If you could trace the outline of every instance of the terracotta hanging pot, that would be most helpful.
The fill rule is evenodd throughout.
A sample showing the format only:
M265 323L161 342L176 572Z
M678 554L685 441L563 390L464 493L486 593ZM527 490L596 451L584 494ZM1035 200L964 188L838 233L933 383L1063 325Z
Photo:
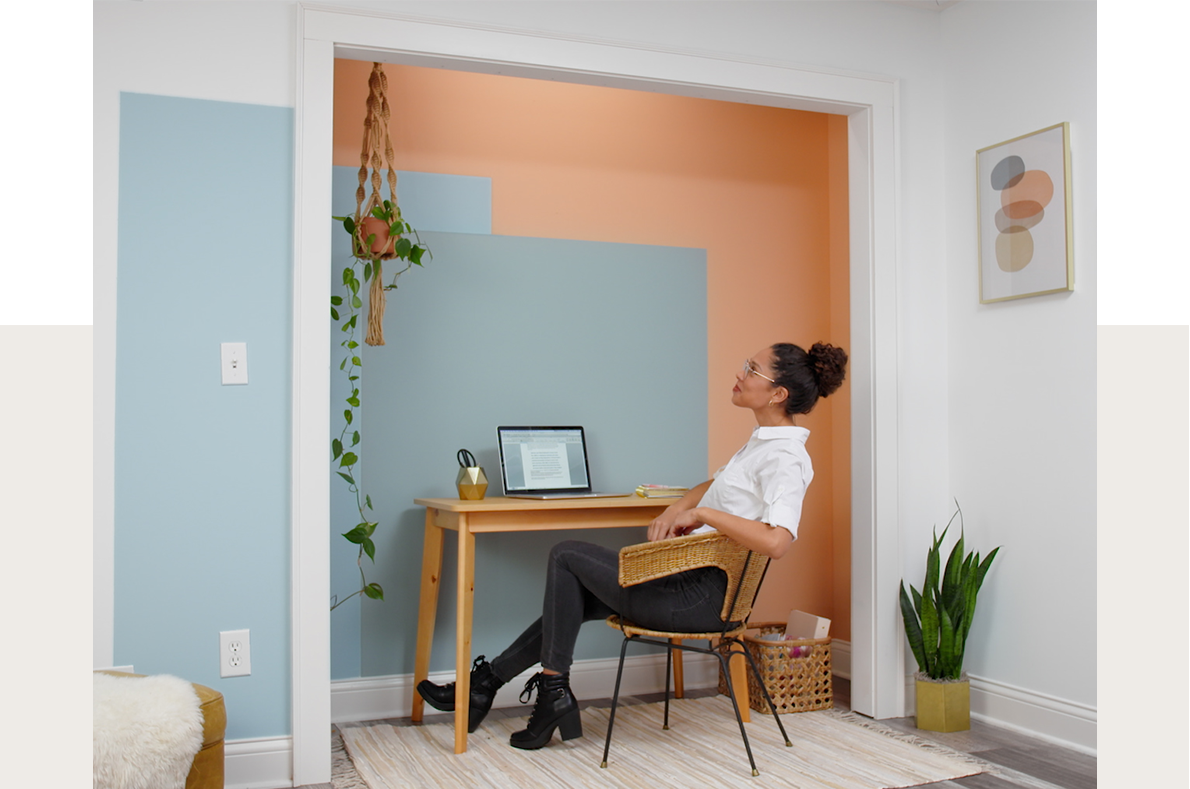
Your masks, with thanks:
M379 257L387 259L394 256L395 242L400 239L399 235L390 237L389 230L390 224L379 218L369 216L361 219L359 225L359 234L358 243L361 248L365 247L368 237L374 235L374 240L370 247L371 257Z

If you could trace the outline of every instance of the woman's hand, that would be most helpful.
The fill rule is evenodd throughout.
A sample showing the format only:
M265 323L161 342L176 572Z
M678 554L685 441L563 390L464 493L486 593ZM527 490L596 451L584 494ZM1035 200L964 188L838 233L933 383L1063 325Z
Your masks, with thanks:
M699 524L688 521L687 513L696 507L711 484L712 480L708 480L691 489L677 501L672 504L648 526L648 541L657 541L687 534Z
M678 510L671 506L649 525L648 541L658 541L686 535L703 523L695 516L696 509Z

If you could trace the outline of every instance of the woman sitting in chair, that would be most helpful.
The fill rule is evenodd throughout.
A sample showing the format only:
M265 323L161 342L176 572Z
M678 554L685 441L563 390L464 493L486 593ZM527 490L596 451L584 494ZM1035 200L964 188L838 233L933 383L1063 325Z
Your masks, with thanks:
M578 541L563 541L550 550L542 615L490 664L480 655L471 671L468 730L473 732L490 710L498 688L539 661L543 670L528 681L522 699L536 688L538 697L526 728L511 735L512 747L535 750L547 744L557 728L564 740L583 736L578 703L569 686L569 672L581 623L618 614L642 626L668 631L709 632L721 629L727 577L717 568L697 568L623 589L618 582L619 554L613 549ZM654 541L716 529L749 549L776 559L785 554L795 538L805 493L814 473L805 446L810 431L795 425L794 416L810 412L819 398L832 394L844 380L847 355L841 348L818 342L808 352L794 344L780 343L755 354L737 374L731 403L753 411L758 425L747 444L711 479L690 490L650 524L647 539ZM435 710L455 710L455 684L439 685L424 680L416 690Z

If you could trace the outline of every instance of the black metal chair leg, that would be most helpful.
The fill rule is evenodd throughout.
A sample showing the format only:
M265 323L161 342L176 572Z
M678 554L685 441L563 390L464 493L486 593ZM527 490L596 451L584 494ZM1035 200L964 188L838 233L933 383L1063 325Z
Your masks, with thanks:
M737 721L754 777L759 775L742 718L741 712L735 695L730 673L729 658L732 652L729 646L727 655L720 653L718 655L726 682L728 695L731 700Z
M671 676L673 660L673 652L672 648L666 648L666 676L664 706L663 726L663 730L669 730L669 720Z
M754 658L750 651L745 646L742 651L748 661L750 667L757 682L763 693L772 715L776 721L785 743L786 747L794 747L788 736L766 685L762 679Z
M621 684L627 646L631 638L625 638L622 644L621 653L609 719L601 768L607 768L607 763L615 716Z

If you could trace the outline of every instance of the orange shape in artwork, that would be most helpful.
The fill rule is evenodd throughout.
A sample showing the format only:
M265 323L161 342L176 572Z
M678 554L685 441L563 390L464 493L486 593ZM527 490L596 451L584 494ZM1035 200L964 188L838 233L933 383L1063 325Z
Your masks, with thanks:
M1001 192L1001 203L1005 208L1014 203L1031 202L1036 203L1040 208L1046 206L1053 197L1054 189L1053 181L1048 174L1040 170L1027 170L1020 179Z
M1022 200L1005 204L999 213L1003 213L1008 218L1012 220L1018 220L1036 216L1043 213L1043 207L1041 203L1031 200Z

